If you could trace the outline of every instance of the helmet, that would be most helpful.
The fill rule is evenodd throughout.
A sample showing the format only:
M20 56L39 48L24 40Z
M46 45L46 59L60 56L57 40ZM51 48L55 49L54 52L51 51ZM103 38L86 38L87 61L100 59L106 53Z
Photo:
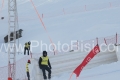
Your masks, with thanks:
M29 44L31 44L30 40L28 43Z
M46 57L47 56L47 52L45 51L43 51L43 56Z
M30 59L29 61L28 59L28 63L31 63Z

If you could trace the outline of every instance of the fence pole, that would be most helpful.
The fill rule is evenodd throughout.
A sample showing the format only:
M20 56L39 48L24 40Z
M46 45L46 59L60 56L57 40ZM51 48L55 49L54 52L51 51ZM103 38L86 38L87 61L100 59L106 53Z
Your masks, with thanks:
M30 55L32 59L32 52L30 50Z
M98 45L98 38L96 38L96 41Z
M63 7L63 12L65 16L65 11Z
M105 44L107 45L106 39L104 37Z
M42 17L43 19L43 15L42 13Z
M110 7L112 7L111 1L110 3L109 1Z
M87 11L87 6L85 4L85 11Z
M78 46L79 44L77 39L77 41L77 49L78 51Z
M116 46L118 41L118 36L116 32Z
M55 54L55 50L53 48L54 56Z

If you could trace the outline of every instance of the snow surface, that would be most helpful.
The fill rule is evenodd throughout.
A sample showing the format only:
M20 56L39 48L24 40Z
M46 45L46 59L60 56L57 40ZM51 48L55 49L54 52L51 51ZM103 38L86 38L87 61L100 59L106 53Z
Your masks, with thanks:
M46 27L48 32L54 43L56 43L59 41L62 43L70 43L71 40L85 40L94 38L99 37L103 37L113 35L117 32L119 35L120 25L120 20L119 16L120 12L120 1L118 0L33 0L34 3L40 15L44 14L44 16L43 21ZM36 40L41 41L42 39L43 43L51 44L46 33L36 14L30 1L28 0L17 0L18 7L19 23L19 28L23 29L23 36L20 40L20 42L23 46L25 42L32 40ZM108 65L102 66L100 66L100 67L85 71L82 72L81 79L84 80L108 80L118 80L120 72L119 73L120 62L119 62ZM0 20L1 29L0 30L0 44L5 43L3 42L3 38L6 34L7 36L8 28L8 15L7 6L8 8L7 0L5 0L3 9L0 13L0 17L2 16L6 18L4 20ZM4 66L7 65L7 54L4 48L0 54L0 66ZM67 80L70 74L66 73L65 74L61 74L60 77L56 76L51 80ZM35 49L34 47L32 52L37 53L39 53L43 50L40 50L40 46L36 48ZM23 52L21 52L22 54L17 55L17 60L18 60L25 56L23 56ZM2 2L2 1L3 0L0 0L0 6ZM86 4L87 10L84 9ZM112 6L109 6L111 2ZM64 15L63 8L65 12L65 14Z
M119 73L120 75L120 62L115 62L115 63L104 65L102 65L98 67L92 69L86 70L84 70L82 71L80 76L77 80L82 80L80 79L85 80L119 80L120 78ZM69 80L71 74L69 73L64 73L64 74L57 76L54 77L50 80ZM75 74L74 74L71 79L72 80L76 80L76 77Z
M117 31L119 34L120 22L119 24L120 18L118 18L120 12L119 8L120 2L119 0L101 0L97 1L93 0L75 0L77 1L69 0L33 0L34 4L35 4L40 15L44 14L44 16L43 21L47 29L49 35L55 44L59 41L62 43L70 43L71 40L85 40L92 39L98 37L102 37L114 35ZM34 9L30 1L28 0L18 0L18 6L19 24L19 28L23 29L23 36L20 40L20 42L23 46L25 42L32 40L42 41L44 43L50 44L50 42L46 33L41 23L38 18ZM7 5L7 1L5 1L5 4L3 9L0 14L6 18L4 20L0 20L0 23L2 27L2 29L0 29L1 34L0 37L0 42L3 43L3 37L7 34L8 26L8 22ZM43 51L41 49L40 51L40 46L36 48L33 48L33 52L36 53ZM81 11L82 8L84 10L84 5L88 5L87 10L88 11ZM113 7L110 8L109 2L111 2ZM64 15L63 11L63 7L66 14ZM117 4L117 8L116 6ZM80 8L80 12L79 10ZM62 31L62 35L61 33Z
M79 76L78 80L82 79L87 80L90 78L92 78L89 80L93 80L99 78L97 77L102 77L106 75L108 76L112 74L112 75L117 73L119 74L120 72L119 66L120 62L113 62L114 60L112 62L112 63L108 61L114 57L116 57L116 53L114 52L111 53L109 52L105 53L100 53L96 56L95 57L95 58L91 60L90 65L89 63L81 73L80 78ZM85 57L86 53L82 53L78 52L77 53L73 52L72 53L66 54L56 55L55 57L51 56L49 56L52 66L52 79L50 80L69 80L70 76L72 72L79 64L83 59ZM41 72L38 66L38 60L39 60L37 56L37 58L31 59L31 63L29 67L30 71L31 77L32 80L40 80L40 79L42 76L42 70ZM76 80L75 76L74 74L71 80ZM101 80L101 79L106 80L106 78L101 78L99 79ZM110 76L113 78L118 75L114 75L116 76ZM117 76L117 79L118 80L119 78ZM97 66L98 66L99 65L99 67L94 67ZM90 68L92 67L92 69L88 69ZM101 64L103 65L100 66L100 64ZM74 69L72 68L73 66L74 68ZM109 56L112 55L111 57ZM118 53L120 53L119 51ZM115 56L113 56L114 54ZM68 61L70 62L67 62ZM62 72L59 72L60 71Z

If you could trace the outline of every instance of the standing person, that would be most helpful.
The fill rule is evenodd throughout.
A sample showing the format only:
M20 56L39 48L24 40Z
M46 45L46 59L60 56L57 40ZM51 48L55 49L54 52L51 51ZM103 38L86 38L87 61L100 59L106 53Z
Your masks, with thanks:
M26 55L26 49L28 51L28 55L29 55L30 47L31 42L30 41L25 43L24 51L24 55Z
M47 52L45 51L43 51L43 57L42 55L39 59L39 66L43 73L43 76L44 80L47 80L46 72L45 72L47 69L48 73L48 79L50 80L51 78L51 65L49 59L47 55Z
M31 62L29 59L26 65L26 71L28 79L29 80L30 80L29 68L28 66Z

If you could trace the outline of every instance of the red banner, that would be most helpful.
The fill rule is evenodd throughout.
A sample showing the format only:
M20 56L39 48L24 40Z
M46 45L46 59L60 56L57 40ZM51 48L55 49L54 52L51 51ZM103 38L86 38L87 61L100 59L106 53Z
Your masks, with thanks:
M78 78L80 74L80 73L82 70L90 61L96 54L100 52L99 45L97 45L94 47L95 48L90 51L90 52L83 61L73 72L74 73L75 73Z

